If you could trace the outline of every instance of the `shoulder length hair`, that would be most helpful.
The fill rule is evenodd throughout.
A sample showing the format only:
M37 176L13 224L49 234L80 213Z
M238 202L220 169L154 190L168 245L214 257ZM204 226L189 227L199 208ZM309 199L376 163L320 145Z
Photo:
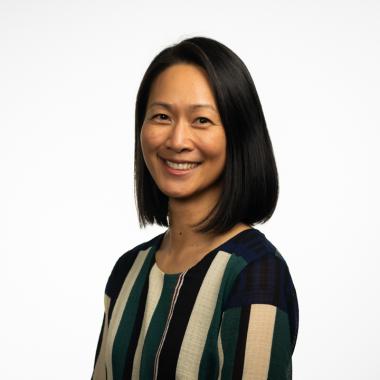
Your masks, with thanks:
M152 83L159 74L170 66L179 63L186 63L201 66L207 73L225 131L227 143L226 152L226 164L221 177L222 192L219 201L207 216L199 223L194 226L198 232L212 231L217 234L226 232L240 222L252 225L266 222L272 215L276 207L279 189L277 168L271 142L260 101L253 81L247 68L241 59L230 49L218 41L204 37L192 37L167 47L155 56L144 75L137 94L135 110L135 156L134 169L135 191L140 227L145 227L147 223L169 227L168 214L168 197L158 188L145 164L139 137L145 116L148 97Z

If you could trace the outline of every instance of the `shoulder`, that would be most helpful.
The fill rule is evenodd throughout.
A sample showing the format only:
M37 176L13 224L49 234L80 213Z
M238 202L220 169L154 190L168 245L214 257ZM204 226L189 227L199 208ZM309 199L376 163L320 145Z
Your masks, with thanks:
M240 233L228 243L226 248L236 256L238 256L241 261L248 265L249 264L258 260L265 257L276 255L277 249L273 243L265 236L266 235L256 228L252 228L250 229L244 230Z
M231 248L236 260L238 260L244 265L240 265L241 270L237 273L223 308L225 310L236 307L249 307L254 304L263 304L272 305L287 314L292 325L293 334L296 335L298 328L298 304L297 295L289 267L284 257L277 248L263 233L256 229L242 235L234 244L236 246Z
M149 249L159 238L163 234L160 234L150 239L135 246L124 253L117 259L111 271L106 284L105 293L111 298L115 298L117 295L125 279L137 256L141 251L145 251Z
M235 260L239 260L241 269L237 274L228 300L225 307L233 307L235 304L241 306L245 304L258 303L268 303L277 306L287 312L287 300L289 297L296 297L294 285L288 265L284 257L277 248L263 233L256 229L252 229L235 240L232 245L227 248L235 255Z

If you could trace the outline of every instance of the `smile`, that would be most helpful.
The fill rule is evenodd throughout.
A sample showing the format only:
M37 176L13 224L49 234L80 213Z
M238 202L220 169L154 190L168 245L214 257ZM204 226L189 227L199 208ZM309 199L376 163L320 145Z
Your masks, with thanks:
M165 163L170 167L176 169L184 170L191 169L197 166L199 164L197 163L190 163L192 162L186 163L178 163L172 162L168 160L166 160Z
M177 163L162 159L161 160L167 172L171 174L178 175L183 175L191 172L201 164L199 163L191 163L193 162L186 163Z

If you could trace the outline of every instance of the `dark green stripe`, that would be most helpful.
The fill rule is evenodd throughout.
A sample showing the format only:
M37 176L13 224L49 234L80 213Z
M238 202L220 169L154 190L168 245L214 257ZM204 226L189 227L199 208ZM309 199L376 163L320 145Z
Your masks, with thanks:
M211 322L205 344L204 351L201 358L198 379L201 380L209 380L215 377L219 370L218 346L217 348L219 330L218 326L220 326L222 313L221 312L227 297L230 293L235 279L240 272L247 264L244 259L235 255L231 255L227 263L222 280L216 304L213 318Z
M231 308L225 311L223 319L221 326L221 337L223 350L224 360L222 372L221 377L222 380L229 380L233 378L234 361L236 349L239 333L239 326L241 314L241 308Z
M178 278L174 276L164 276L164 282L160 298L157 304L147 331L141 355L141 362L142 364L140 368L139 379L144 380L150 380L153 378L154 364L156 353L163 335L172 300L173 294Z
M146 280L150 270L150 261L148 255L141 269L131 290L131 292L127 302L119 325L116 334L112 350L112 357L113 379L116 380L122 380L126 358L126 356L134 326L139 303L141 299L141 294Z
M289 320L287 313L277 308L275 322L272 344L270 363L268 374L268 380L291 380L291 340Z

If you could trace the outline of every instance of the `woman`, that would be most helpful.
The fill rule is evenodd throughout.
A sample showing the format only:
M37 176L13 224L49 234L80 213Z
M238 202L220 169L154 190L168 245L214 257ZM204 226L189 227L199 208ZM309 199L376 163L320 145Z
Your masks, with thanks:
M298 306L296 293L287 264L277 249L253 224L267 221L275 211L278 195L278 175L271 143L257 92L247 68L237 55L221 43L205 37L193 37L167 48L158 54L147 69L137 94L135 136L135 183L140 226L156 223L168 227L165 232L131 249L120 257L109 276L105 291L105 312L96 352L92 379L256 379L292 379L292 358L298 331Z

